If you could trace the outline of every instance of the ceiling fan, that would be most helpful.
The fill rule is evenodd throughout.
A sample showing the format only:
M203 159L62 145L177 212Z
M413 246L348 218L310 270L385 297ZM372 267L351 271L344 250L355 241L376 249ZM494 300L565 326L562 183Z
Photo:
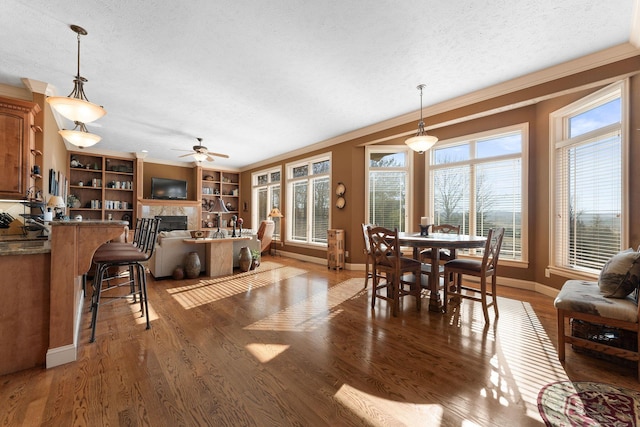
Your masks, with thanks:
M223 158L229 158L229 156L225 154L210 152L206 147L202 145L202 138L197 138L198 142L198 145L194 145L191 150L176 150L179 151L190 151L190 153L183 155L179 156L180 158L184 157L193 156L197 162L205 161L206 160L211 162L215 159L211 156L215 156Z

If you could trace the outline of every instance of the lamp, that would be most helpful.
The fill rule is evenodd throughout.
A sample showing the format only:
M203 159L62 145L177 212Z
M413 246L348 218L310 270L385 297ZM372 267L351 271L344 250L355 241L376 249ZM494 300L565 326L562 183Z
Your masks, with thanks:
M60 196L55 195L57 196L52 196L49 200L47 204L47 207L52 208L56 212L55 219L59 220L63 218L63 210L66 206L64 199Z
M271 217L275 217L282 218L283 216L279 209L280 208L274 207L270 212L268 216Z
M80 36L88 34L86 30L76 25L70 25L71 30L77 33L77 41L78 45L77 54L77 73L74 79L74 87L71 93L66 97L50 97L46 100L51 106L55 110L61 115L74 122L88 123L97 120L106 114L104 108L89 101L84 91L83 86L88 80L80 75Z
M405 142L411 149L421 154L428 150L438 141L437 137L428 135L424 128L424 123L422 113L422 104L423 88L427 85L421 84L416 87L420 90L420 120L419 124L418 131L414 137L408 138Z
M92 146L99 142L101 139L101 137L97 135L88 132L84 123L75 121L75 128L72 130L63 129L58 131L61 136L70 143L80 148L84 148Z
M219 214L218 215L218 220L217 218L218 226L217 232L214 235L214 237L225 237L221 235L220 227L221 219L221 213L229 213L229 212L225 205L223 200L221 198L217 198L212 209L211 208L211 212Z
M192 155L196 162L201 162L207 160L208 156L206 153L194 152Z
M268 216L272 218L283 218L283 216L278 207L273 207ZM277 255L277 244L274 247L274 256ZM281 227L278 233L276 233L276 235L280 237ZM277 239L276 238L276 243L277 243Z

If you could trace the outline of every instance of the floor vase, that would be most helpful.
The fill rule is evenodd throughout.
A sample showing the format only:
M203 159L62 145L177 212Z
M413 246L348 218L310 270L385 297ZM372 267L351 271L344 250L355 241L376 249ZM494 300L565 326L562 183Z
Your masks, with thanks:
M196 278L199 276L201 269L201 263L197 252L191 252L186 255L184 263L184 269L186 277L191 279Z

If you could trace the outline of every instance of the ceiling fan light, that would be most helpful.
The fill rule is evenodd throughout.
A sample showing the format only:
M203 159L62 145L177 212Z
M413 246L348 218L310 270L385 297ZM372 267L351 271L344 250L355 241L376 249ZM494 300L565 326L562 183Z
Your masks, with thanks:
M101 106L79 98L55 96L47 98L47 101L55 111L66 118L74 122L90 123L104 116L107 112Z
M413 150L421 154L428 150L435 145L438 140L438 138L434 136L425 134L421 135L417 135L407 139L404 143L407 145Z
M208 156L206 153L201 153L197 152L193 154L194 159L198 162L201 162L207 160Z

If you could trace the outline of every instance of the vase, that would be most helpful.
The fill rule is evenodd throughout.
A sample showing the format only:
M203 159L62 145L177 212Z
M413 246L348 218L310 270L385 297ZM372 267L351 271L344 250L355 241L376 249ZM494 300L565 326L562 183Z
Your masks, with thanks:
M191 252L185 256L184 269L187 278L191 279L196 278L200 275L201 265L199 257L197 252Z
M242 272L250 271L249 270L251 265L252 257L250 249L247 247L243 247L240 249L239 256L239 267Z
M178 266L173 270L172 277L175 280L180 280L184 279L185 275L185 272L182 266Z

